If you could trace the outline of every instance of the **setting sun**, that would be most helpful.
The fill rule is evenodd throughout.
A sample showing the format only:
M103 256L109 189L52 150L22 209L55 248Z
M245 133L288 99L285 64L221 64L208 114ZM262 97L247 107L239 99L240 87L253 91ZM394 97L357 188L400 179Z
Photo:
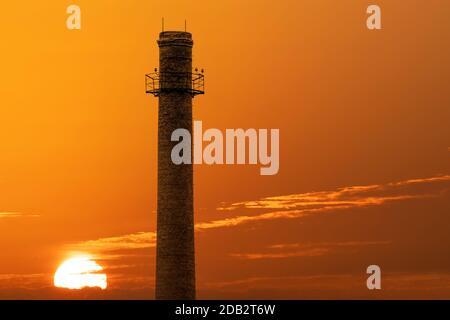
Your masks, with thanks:
M77 257L69 259L62 263L55 273L54 278L54 283L55 287L74 289L80 289L86 287L98 287L105 290L107 286L107 276L103 273L97 273L103 270L101 266L94 261L93 261L88 257Z

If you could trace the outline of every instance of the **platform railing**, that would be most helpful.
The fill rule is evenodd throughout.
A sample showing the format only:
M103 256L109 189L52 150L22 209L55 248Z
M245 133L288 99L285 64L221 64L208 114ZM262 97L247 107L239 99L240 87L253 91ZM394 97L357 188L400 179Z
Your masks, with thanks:
M153 94L154 96L158 96L162 93L167 92L185 92L195 96L195 95L204 94L204 74L196 72L153 72L155 73L146 74L146 93Z

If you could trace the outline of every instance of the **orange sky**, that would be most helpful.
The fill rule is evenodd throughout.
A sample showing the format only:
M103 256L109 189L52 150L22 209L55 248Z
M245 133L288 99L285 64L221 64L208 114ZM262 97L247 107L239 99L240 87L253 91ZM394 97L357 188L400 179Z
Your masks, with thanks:
M157 99L145 94L144 75L158 65L157 37L161 28L161 16L165 17L166 29L183 29L185 17L194 38L194 65L206 69L206 95L194 99L194 119L203 121L204 128L280 128L280 170L277 176L259 176L259 166L195 166L197 277L199 298L450 298L450 215L450 90L450 29L448 25L450 2L434 0L384 1L281 0L175 1L76 0L82 11L82 31L66 30L66 8L72 1L51 1L2 4L1 37L2 103L0 109L0 298L63 298L68 297L153 298L156 191ZM58 266L75 251L93 254L109 276L107 291L68 292L52 288L52 276ZM379 264L383 273L383 291L374 293L365 288L365 268L371 264ZM366 7L374 2L382 8L382 31L370 31L365 27Z

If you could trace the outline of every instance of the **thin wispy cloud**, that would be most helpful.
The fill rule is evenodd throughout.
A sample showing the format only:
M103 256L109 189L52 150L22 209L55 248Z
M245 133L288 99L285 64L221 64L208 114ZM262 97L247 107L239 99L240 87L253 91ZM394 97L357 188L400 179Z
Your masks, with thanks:
M303 287L298 285L298 282L307 283L317 284L324 283L331 283L327 280L336 279L340 279L343 283L344 281L348 283L349 279L354 277L354 275L312 275L310 276L299 276L261 277L251 277L227 281L207 282L203 284L206 288L213 288L222 289L228 287L235 287L240 289L244 288L249 289L247 288L262 286L266 287L268 285L272 286L274 284L283 287L287 284L291 284L296 283L292 286L299 288ZM324 281L318 281L320 280L326 280Z
M25 217L29 217L33 218L40 217L40 215L34 214L27 214L19 212L0 212L0 219L5 218L16 218Z
M309 215L335 211L340 211L357 207L378 206L385 204L386 202L433 197L436 195L427 194L425 195L414 195L392 196L369 197L358 199L351 201L346 200L342 201L332 201L330 202L322 201L321 206L316 202L310 206L313 208L296 209L296 207L307 207L309 204L301 203L295 206L290 204L284 207L279 207L283 210L281 210L253 215L241 215L236 217L228 218L195 224L196 230L201 230L237 226L246 223L279 219L295 219L305 217ZM254 207L252 208L265 209L271 209L273 205L269 206L264 204L260 207ZM277 199L277 201L284 202L285 199ZM285 197L277 197L281 198Z
M380 206L394 202L406 202L419 199L444 197L450 188L450 176L437 176L424 179L412 179L382 184L359 186L349 186L328 191L311 192L269 197L248 201L233 203L221 206L220 209L227 210L228 217L214 220L200 222L195 225L196 232L207 232L222 228L230 228L257 223L267 223L278 220L300 219L318 214L333 214L351 212L356 208L366 208ZM150 231L107 237L67 244L65 249L92 254L96 258L104 261L103 265L108 272L111 287L129 286L135 288L147 288L153 285L153 279L148 276L130 281L130 272L138 273L149 268L150 261L154 261L154 251L141 249L156 247L156 232ZM356 253L380 246L392 245L391 241L383 241L306 242L278 243L262 246L258 246L242 251L236 248L224 253L232 261L247 261L253 263L269 261L285 261L282 259L312 259L342 254L347 255ZM277 279L266 279L257 278L237 280L231 283L218 283L206 285L207 290L220 290L220 287L257 289L262 288L274 288ZM302 277L298 279L291 279L299 285L314 288L315 278ZM348 277L338 277L334 280L336 288L346 283ZM323 281L327 281L326 275L320 277ZM362 279L354 281L356 286Z
M299 218L314 214L360 207L379 206L389 202L426 198L439 197L446 190L450 190L450 175L446 175L420 179L413 179L383 184L360 186L352 186L340 188L335 190L276 196L263 198L262 199L233 203L227 206L220 206L219 210L250 210L257 209L267 211L266 213L242 215L208 222L198 223L195 229L200 230L224 227L230 227L252 222L279 219L288 219Z
M280 209L287 210L308 208L343 207L379 205L389 201L412 199L438 195L439 193L434 190L430 190L429 193L418 192L413 190L404 190L403 186L429 185L443 182L448 189L450 181L450 175L446 175L422 179L413 179L391 183L361 186L352 186L340 188L336 190L305 193L267 197L260 199L234 203L220 207L219 210L256 209Z
M391 183L360 186L351 186L340 188L336 190L314 192L268 197L256 200L234 203L218 208L219 210L240 211L248 210L249 214L242 214L227 218L197 223L195 227L196 231L202 231L220 228L234 227L249 223L269 221L279 219L297 219L316 214L328 212L341 212L354 208L380 206L390 202L439 197L446 190L450 190L450 175L445 175L419 179L412 179ZM156 232L139 232L131 234L86 241L71 245L72 249L86 250L92 252L101 252L156 247ZM299 255L304 254L314 255L323 254L328 251L323 248L296 253ZM254 214L256 210L265 212Z
M297 293L299 298L311 298L311 295L315 293L322 294L327 291L335 296L337 290L354 293L356 298L366 294L370 297L370 293L363 284L366 279L364 274L318 274L316 275L284 276L275 276L249 277L227 281L207 282L201 284L202 289L217 290L221 292L225 289L232 294L244 291L253 292L270 292L275 290L279 293L285 292L286 296L292 297L293 292ZM440 294L445 294L446 297L450 295L450 274L446 273L383 273L383 286L389 293L392 297L409 295L417 298L426 297L430 292L434 291Z
M329 253L329 248L310 248L312 249L307 249L299 251L291 252L267 253L235 253L229 255L232 257L252 260L261 259L275 259L295 257L311 257L322 256Z
M139 232L136 233L119 236L100 238L95 240L91 240L69 245L71 250L78 250L91 252L96 253L104 252L108 252L131 249L138 249L145 248L154 247L156 243L156 232Z
M0 291L5 290L12 287L27 288L35 288L40 286L44 286L50 277L52 276L48 274L39 273L41 274L0 274Z
M272 245L268 247L269 251L261 253L236 253L230 254L230 256L243 259L255 260L258 259L278 259L296 257L314 257L321 256L335 252L339 249L346 248L352 249L370 246L386 245L390 243L390 241L351 241L347 242L337 242L333 243L329 242L323 243L296 243ZM296 249L293 251L284 251L289 250Z

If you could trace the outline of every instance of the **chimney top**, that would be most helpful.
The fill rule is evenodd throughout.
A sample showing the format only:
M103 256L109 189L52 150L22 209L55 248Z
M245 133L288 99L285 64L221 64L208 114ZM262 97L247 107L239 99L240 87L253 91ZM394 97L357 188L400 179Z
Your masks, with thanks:
M192 47L193 45L192 34L188 32L180 31L164 31L160 33L160 36L158 42L159 47L166 46L187 46Z

